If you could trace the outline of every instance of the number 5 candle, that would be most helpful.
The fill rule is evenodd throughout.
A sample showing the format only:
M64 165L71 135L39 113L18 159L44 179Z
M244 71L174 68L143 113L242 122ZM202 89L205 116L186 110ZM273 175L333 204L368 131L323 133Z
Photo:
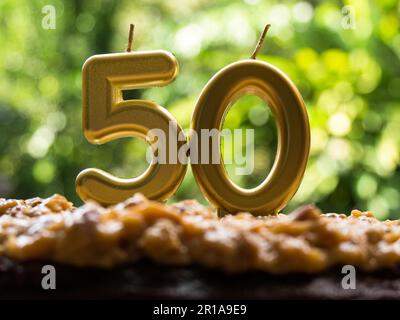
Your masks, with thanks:
M153 102L145 100L122 100L122 89L136 89L155 86L165 86L176 78L178 71L178 64L174 56L169 52L160 50L156 51L130 52L133 34L133 25L131 25L129 36L128 52L92 56L83 65L83 130L86 137L91 143L102 144L123 137L138 137L144 139L149 137L148 132L153 129L161 130L168 134L170 123L174 123L177 129L177 134L183 134L182 130L173 117L167 110ZM121 179L101 170L92 168L81 171L76 180L76 191L83 200L91 199L105 205L115 204L128 198L139 191L149 198L162 201L168 199L178 188L186 172L186 163L161 163L153 160L148 169L141 176L131 179ZM187 141L176 141L176 146L169 146L173 141L167 139L165 148L169 153L171 149L177 153L179 149ZM157 144L148 141L153 147Z
M220 215L245 211L255 214L264 215L276 212L285 206L298 189L304 173L309 154L310 132L307 113L302 97L296 87L284 73L269 63L257 60L256 56L261 46L267 31L270 25L266 25L255 50L250 59L233 63L220 70L207 84L202 91L196 104L192 120L192 130L199 133L201 129L221 129L225 115L230 106L241 96L245 94L255 94L264 100L270 105L278 126L278 146L277 155L272 170L264 181L254 189L245 189L238 186L229 179L222 160L215 164L210 157L206 164L192 164L193 173L203 193L207 198L219 211ZM202 149L198 148L199 152L198 157L202 159ZM201 136L199 136L198 146L202 146ZM212 153L207 154L211 157Z

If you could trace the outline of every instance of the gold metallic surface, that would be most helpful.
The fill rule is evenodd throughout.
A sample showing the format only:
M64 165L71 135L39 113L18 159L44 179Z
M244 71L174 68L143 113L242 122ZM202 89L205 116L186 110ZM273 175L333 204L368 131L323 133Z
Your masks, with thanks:
M277 153L274 165L266 179L258 186L252 189L245 189L238 186L229 179L222 158L219 164L212 164L211 157L207 164L192 164L193 173L203 193L207 198L219 211L221 215L228 213L234 214L241 211L247 211L253 214L262 215L275 213L284 207L296 192L301 182L306 166L308 158L310 141L310 132L307 112L301 95L295 86L285 74L275 67L263 61L251 59L236 62L220 70L208 83L204 88L196 104L192 120L192 129L198 133L202 129L222 129L224 118L232 104L244 94L250 94L257 95L269 104L277 122L278 132L278 144ZM200 134L198 145L202 145ZM200 159L202 149L198 147ZM209 158L213 154L209 153Z
M90 57L84 64L83 69L83 130L88 141L94 144L103 144L124 137L136 137L145 139L149 130L154 129L162 129L168 138L169 122L173 121L177 126L178 134L182 130L173 117L167 110L153 102L145 100L122 100L122 90L135 89L158 86L165 86L174 80L178 72L178 63L173 55L161 50L98 55ZM151 199L164 201L174 194L182 181L186 171L186 165L181 163L173 164L160 164L153 161L145 172L138 177L131 179L122 179L98 169L88 169L81 171L76 180L76 190L82 200L92 199L104 205L109 205L117 203L126 199L138 191ZM187 142L177 141L176 147L170 150L177 150ZM174 143L167 139L166 143L167 159L169 159L169 144Z

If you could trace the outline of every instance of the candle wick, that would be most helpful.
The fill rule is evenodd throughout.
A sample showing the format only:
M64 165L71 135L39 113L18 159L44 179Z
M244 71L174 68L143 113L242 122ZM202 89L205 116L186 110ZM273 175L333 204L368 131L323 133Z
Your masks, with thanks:
M259 39L255 49L251 56L251 59L256 59L256 57L258 53L261 48L265 38L267 32L271 26L270 24L267 24L264 29Z
M129 34L128 39L128 45L126 50L127 52L131 52L132 50L132 46L134 30L134 24L130 24Z

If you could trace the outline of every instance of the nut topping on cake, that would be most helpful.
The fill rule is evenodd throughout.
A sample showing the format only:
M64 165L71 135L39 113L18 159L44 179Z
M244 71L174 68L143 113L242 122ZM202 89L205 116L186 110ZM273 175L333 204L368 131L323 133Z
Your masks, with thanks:
M34 260L52 261L77 266L90 266L108 268L137 261L146 258L161 264L176 265L202 265L206 267L221 269L227 272L242 272L252 270L259 270L272 273L305 272L312 273L321 271L336 265L351 264L369 270L400 265L400 221L378 221L372 213L353 210L350 216L339 214L323 214L314 206L303 207L288 215L254 217L246 212L219 218L215 212L190 199L170 206L149 200L138 194L123 202L107 209L93 202L76 208L62 196L56 195L46 199L12 200L0 199L0 255L21 261Z

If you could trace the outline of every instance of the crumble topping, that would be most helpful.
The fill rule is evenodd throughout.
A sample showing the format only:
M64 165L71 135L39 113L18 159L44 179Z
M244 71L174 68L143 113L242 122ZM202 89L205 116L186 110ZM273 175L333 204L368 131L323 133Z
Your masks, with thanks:
M239 272L258 270L273 273L306 272L315 273L336 265L350 264L368 271L400 265L400 220L378 221L371 212L352 211L350 216L332 213L323 214L314 206L305 206L288 215L280 214L272 216L255 217L248 213L229 215L219 218L215 212L190 199L170 206L148 200L138 193L124 202L107 209L93 202L76 208L62 196L55 195L46 199L10 200L0 199L0 254L20 261L35 260L44 260L79 266L109 268L147 258L160 264L177 265L189 265L194 264L223 270L227 272Z

